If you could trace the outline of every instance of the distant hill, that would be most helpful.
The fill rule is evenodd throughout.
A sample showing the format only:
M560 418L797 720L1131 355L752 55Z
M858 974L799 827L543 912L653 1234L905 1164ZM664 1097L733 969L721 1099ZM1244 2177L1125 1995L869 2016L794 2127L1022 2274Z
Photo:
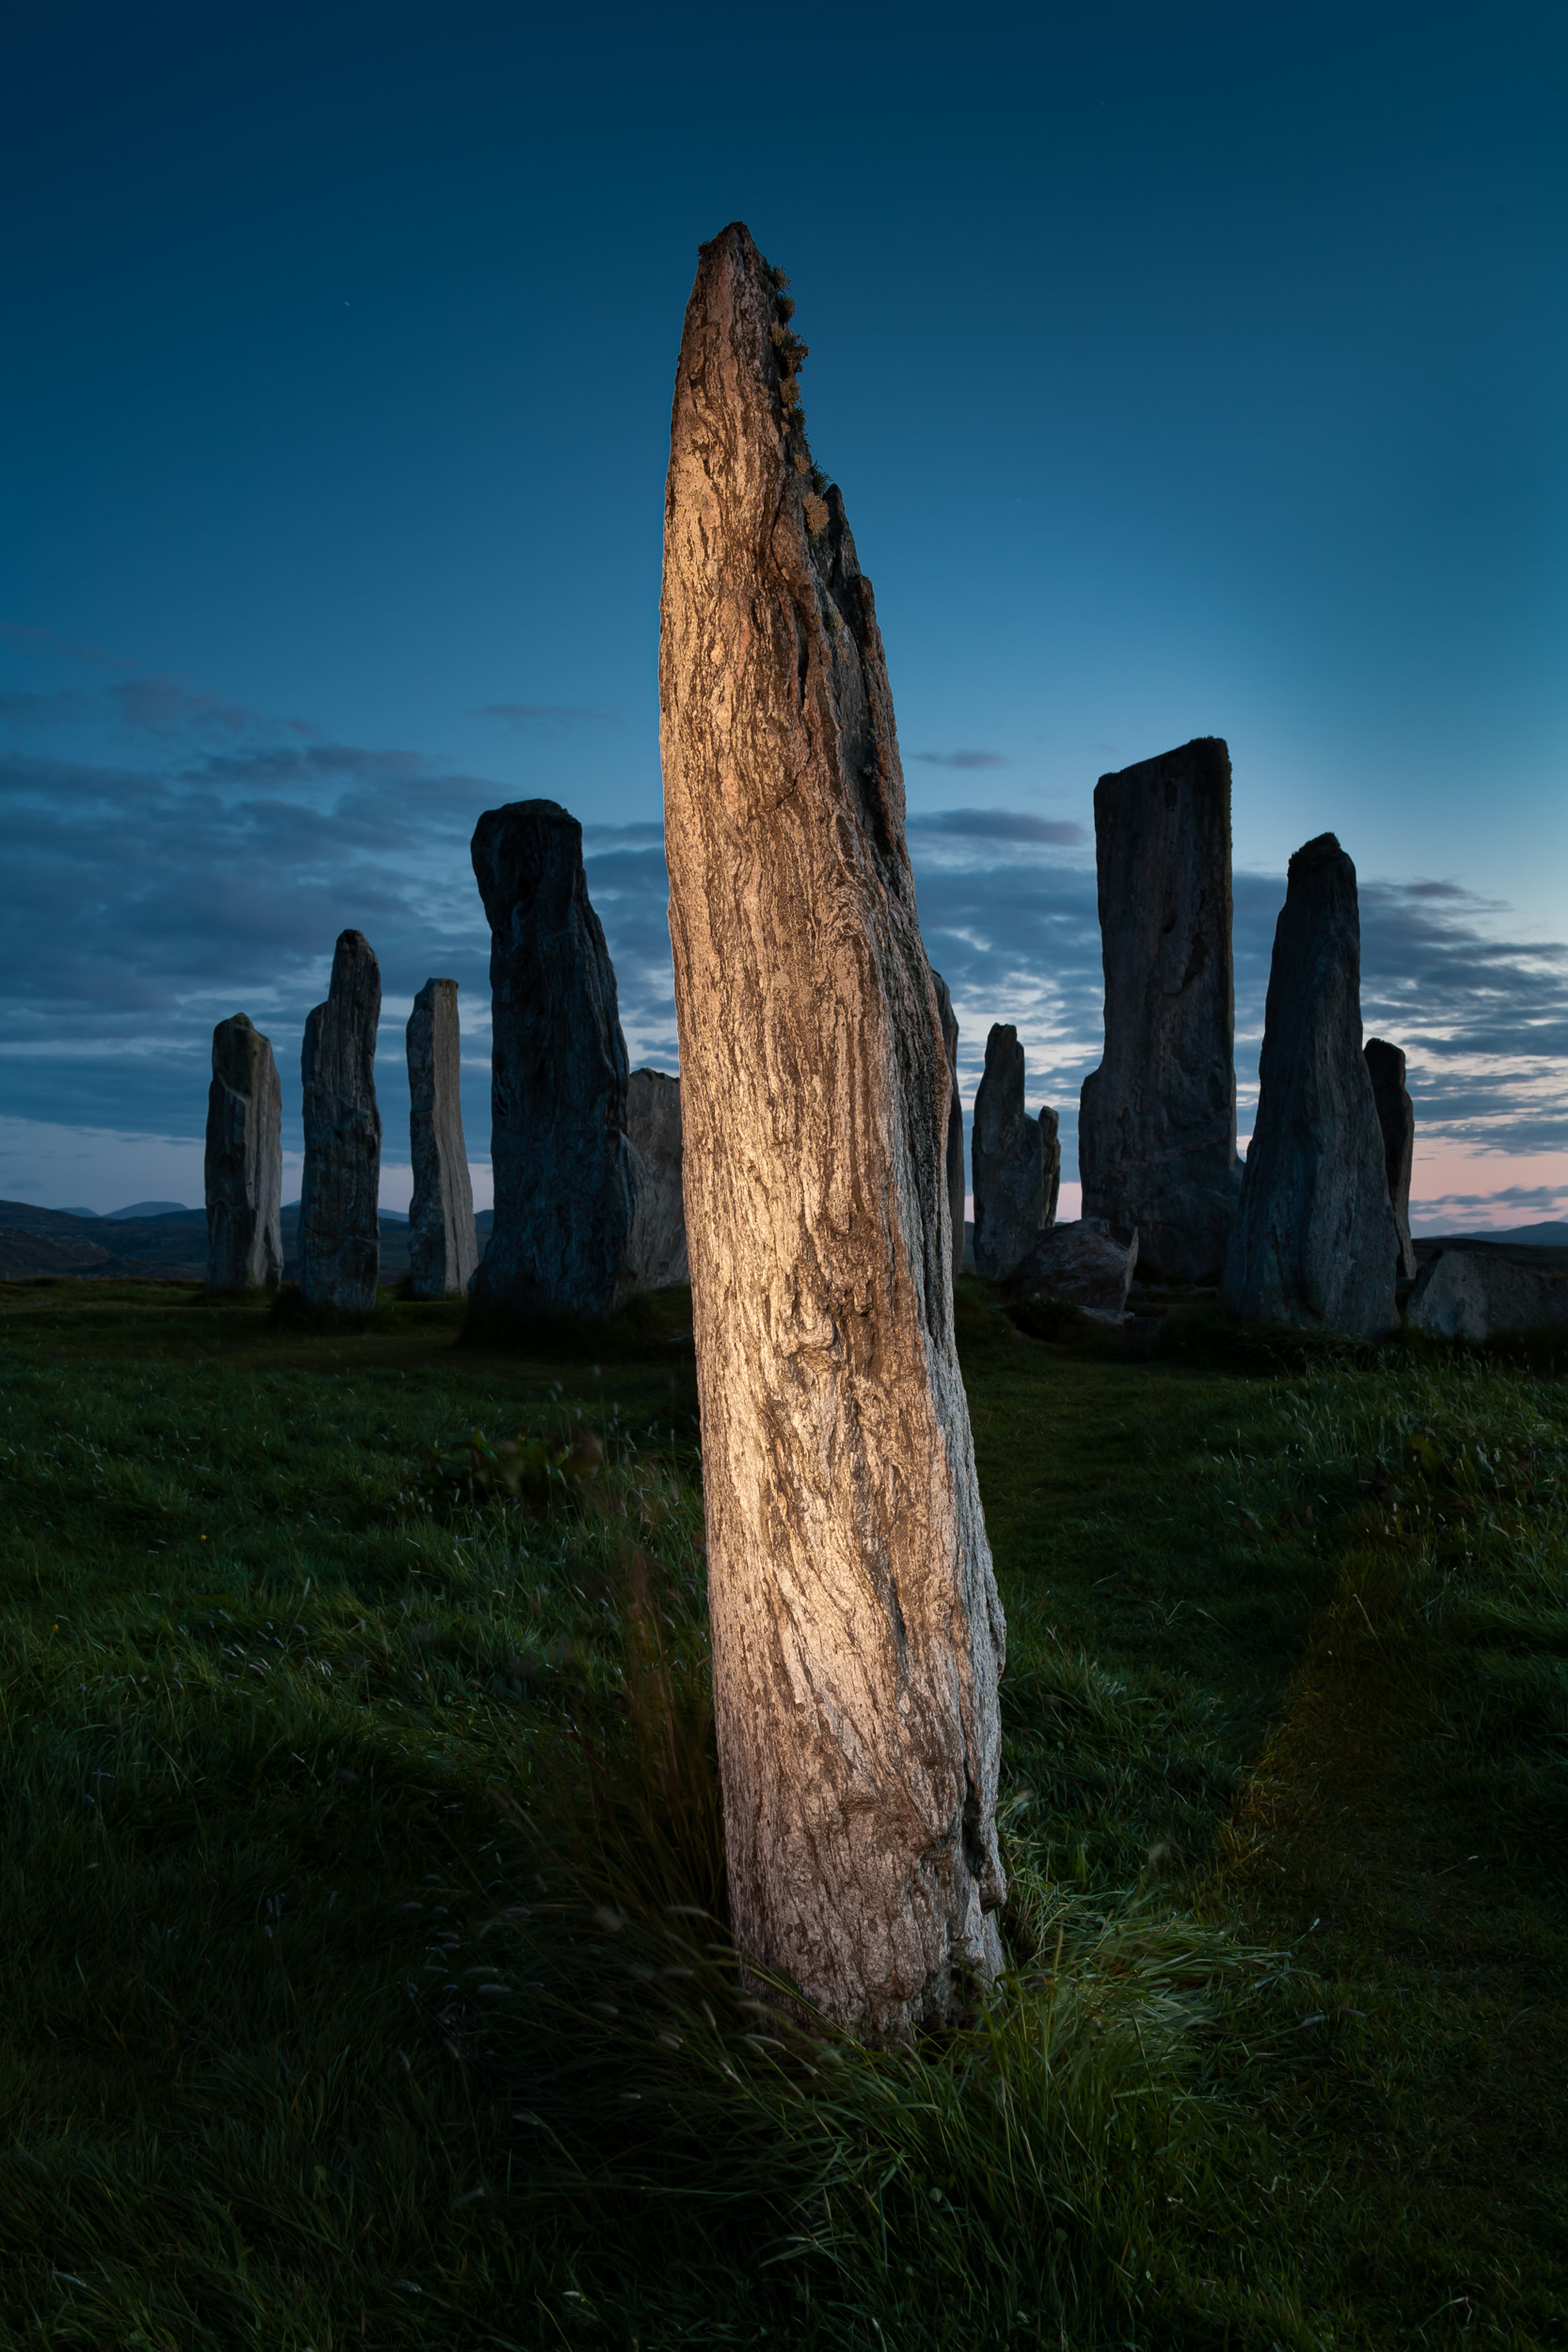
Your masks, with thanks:
M104 1213L103 1221L121 1222L174 1215L205 1214L190 1210L186 1204L170 1201L150 1200L131 1205L113 1212Z

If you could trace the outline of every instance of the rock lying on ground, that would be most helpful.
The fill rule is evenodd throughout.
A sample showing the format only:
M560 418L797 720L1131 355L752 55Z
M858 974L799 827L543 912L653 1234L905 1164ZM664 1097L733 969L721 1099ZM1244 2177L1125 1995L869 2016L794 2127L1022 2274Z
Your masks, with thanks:
M416 1299L436 1299L467 1291L479 1259L470 1181L462 1124L460 1092L461 1046L456 980L432 977L416 996L405 1032L411 1110L412 1196L409 1214L408 1247L410 1287Z
M1037 1237L1016 1268L1009 1287L1015 1295L1062 1299L1094 1314L1122 1315L1140 1250L1137 1231L1117 1234L1105 1219L1086 1217L1054 1226Z
M972 1150L974 1206L974 1261L976 1271L987 1279L1006 1280L1045 1222L1044 1135L1039 1121L1029 1117L1024 1107L1025 1055L1014 1025L996 1024L988 1034L984 1071L975 1097Z
M1141 1233L1146 1262L1169 1278L1195 1282L1213 1281L1222 1267L1242 1184L1236 1146L1229 755L1222 739L1201 739L1099 780L1094 798L1099 905L1104 976L1105 1048L1102 1062L1083 1083L1079 1136L1084 1214Z
M515 1312L601 1317L625 1305L637 1284L631 1242L641 1168L626 1134L627 1056L619 1017L615 978L601 926L588 897L579 821L551 800L510 803L480 816L470 855L491 932L493 1232L471 1288L474 1299Z
M1364 1050L1385 1147L1385 1162L1399 1246L1398 1273L1402 1279L1414 1279L1418 1269L1409 1222L1409 1199L1412 1175L1415 1119L1413 1103L1406 1087L1406 1058L1403 1052L1385 1040L1368 1040Z
M1399 1247L1372 1083L1364 1056L1359 1000L1359 924L1355 868L1333 834L1305 844L1290 860L1286 900L1276 927L1267 994L1258 1109L1220 1295L1242 1322L1283 1322L1371 1338L1396 1329L1395 1274Z
M1409 1324L1432 1337L1481 1343L1534 1330L1568 1330L1568 1278L1531 1270L1494 1254L1456 1248L1427 1263L1418 1277L1407 1311Z
M282 1275L281 1195L281 1089L271 1043L242 1012L217 1024L214 1029L204 1167L208 1248L206 1288L214 1295L258 1287L276 1290Z
M348 929L337 940L327 1000L308 1016L302 1057L304 1158L299 1221L300 1285L310 1305L363 1314L374 1307L379 1273L378 1190L382 1129L372 1076L382 989L377 960L363 933Z
M680 1079L672 1074L645 1068L631 1072L627 1088L627 1134L642 1169L630 1248L639 1289L657 1290L685 1284L690 1280L685 1228Z

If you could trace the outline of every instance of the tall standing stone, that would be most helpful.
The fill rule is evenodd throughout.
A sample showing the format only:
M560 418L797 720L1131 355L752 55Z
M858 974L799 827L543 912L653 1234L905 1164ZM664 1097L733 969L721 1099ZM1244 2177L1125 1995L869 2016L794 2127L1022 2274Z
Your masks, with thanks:
M409 1215L410 1285L415 1298L434 1299L467 1291L478 1262L471 1184L463 1132L460 1097L461 1048L456 980L432 977L416 996L405 1032L410 1095L413 1190Z
M305 1156L299 1217L300 1291L310 1305L365 1313L374 1307L379 1270L378 1191L382 1130L373 1076L382 986L377 960L363 933L348 929L337 940L327 1000L308 1016L302 1057Z
M1061 1152L1058 1113L1053 1106L1041 1106L1038 1119L1042 1140L1043 1213L1042 1227L1048 1230L1055 1225L1059 1195L1061 1168Z
M504 805L481 816L471 844L472 863L491 931L493 1232L472 1286L475 1298L512 1311L602 1316L623 1305L636 1285L631 1242L641 1170L626 1134L627 1063L612 969L600 923L588 898L579 822L553 801L534 800Z
M1005 1280L1011 1275L1046 1222L1044 1132L1038 1119L1030 1119L1024 1108L1025 1056L1015 1026L997 1024L990 1028L987 1042L984 1070L975 1097L972 1147L974 1209L974 1260L976 1271L988 1279Z
M738 223L703 248L677 364L666 508L660 672L667 846L686 1146L685 1186L701 1403L714 1684L733 1922L741 1946L840 2021L884 2039L953 2015L1001 1963L995 1911L1006 1894L994 1826L1004 1627L987 1544L955 1342L944 1148L949 1072L905 840L903 782L881 639L838 490L814 466L803 434L790 301Z
M1289 861L1287 898L1276 928L1266 1004L1257 1116L1221 1295L1242 1320L1282 1321L1371 1337L1397 1327L1394 1287L1398 1243L1372 1083L1363 1053L1359 998L1359 928L1355 868L1332 834L1308 842Z
M207 1291L214 1293L278 1285L282 1272L280 1084L270 1042L243 1012L217 1024L214 1032L205 1150L205 1196L208 1233Z
M690 1279L685 1224L683 1184L683 1142L680 1080L673 1075L645 1068L631 1072L627 1090L627 1134L642 1168L632 1247L639 1289L659 1289L685 1284Z
M1145 1263L1181 1281L1214 1280L1222 1268L1241 1187L1236 1138L1229 755L1223 739L1197 739L1183 747L1099 780L1095 794L1098 890L1105 989L1105 1048L1102 1061L1082 1086L1079 1139L1084 1215L1138 1231Z
M1398 1239L1397 1273L1401 1279L1414 1279L1418 1269L1409 1225L1409 1204L1415 1128L1414 1106L1406 1087L1406 1059L1404 1052L1385 1041L1373 1039L1364 1048L1384 1144L1385 1165Z
M949 992L942 977L933 971L932 976L949 1073L950 1088L945 1143L945 1168L952 1236L952 1263L955 1279L962 1267L965 1245L965 1221L966 1181L962 1104L958 1089L957 1054L959 1030Z

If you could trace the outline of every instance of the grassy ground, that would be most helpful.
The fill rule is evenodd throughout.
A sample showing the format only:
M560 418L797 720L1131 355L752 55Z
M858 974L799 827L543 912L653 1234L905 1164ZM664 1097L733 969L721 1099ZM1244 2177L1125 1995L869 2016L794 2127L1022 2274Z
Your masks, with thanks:
M1238 1359L1223 1332L1175 1322L1153 1360L1021 1337L967 1284L962 1334L982 1484L1012 1636L1006 1702L1012 1976L982 2017L941 2044L887 2057L794 2036L748 2000L729 1961L706 1724L693 1381L676 1300L587 1356L462 1348L455 1311L390 1304L364 1330L336 1334L189 1293L61 1284L0 1289L0 2344L85 2347L626 2345L1552 2345L1568 2338L1568 2162L1563 2103L1568 1939L1568 1388L1554 1375L1416 1348ZM496 1463L459 1443L473 1429L537 1443Z

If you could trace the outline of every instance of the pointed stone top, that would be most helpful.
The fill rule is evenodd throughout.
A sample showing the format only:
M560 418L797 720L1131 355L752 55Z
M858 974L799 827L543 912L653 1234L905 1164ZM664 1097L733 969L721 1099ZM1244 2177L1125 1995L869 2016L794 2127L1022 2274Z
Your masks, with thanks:
M743 405L768 405L773 425L792 453L798 472L810 471L810 458L797 377L808 349L788 325L795 309L784 272L767 262L743 222L733 222L699 248L699 269L687 313L688 362L697 368L712 354L713 344L693 353L689 349L692 322L705 319L719 326L728 346L729 368L721 360L732 399L739 392ZM810 526L815 532L826 527L827 511ZM812 485L816 504L826 485ZM731 373L738 362L738 378Z
M1325 833L1304 845L1289 859L1288 881L1294 880L1298 872L1304 873L1326 867L1346 854L1333 833Z

